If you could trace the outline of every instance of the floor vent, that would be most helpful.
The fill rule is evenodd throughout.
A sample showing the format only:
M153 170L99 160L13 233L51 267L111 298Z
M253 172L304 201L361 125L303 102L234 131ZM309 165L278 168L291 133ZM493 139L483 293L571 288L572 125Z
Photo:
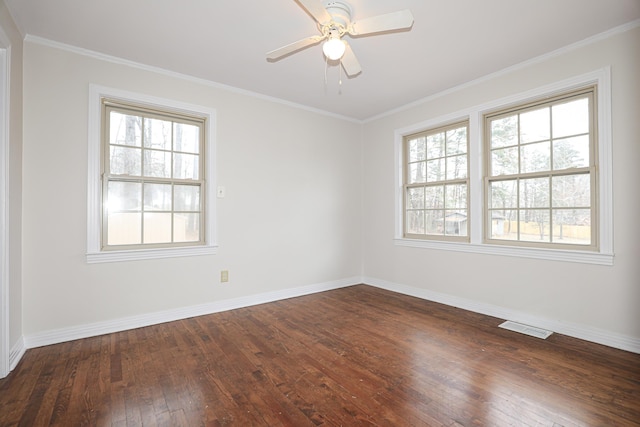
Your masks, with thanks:
M547 330L526 325L510 321L506 321L498 326L502 328L539 338L544 339L548 338L553 332Z

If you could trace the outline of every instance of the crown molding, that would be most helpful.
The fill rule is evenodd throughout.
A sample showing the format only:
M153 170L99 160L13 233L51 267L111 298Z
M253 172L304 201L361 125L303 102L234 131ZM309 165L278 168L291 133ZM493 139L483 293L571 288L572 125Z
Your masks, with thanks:
M65 51L91 58L154 73L198 84L216 89L222 90L266 101L283 105L289 107L333 118L362 125L363 121L355 118L334 113L293 102L244 89L189 75L168 70L158 67L152 66L118 57L79 47L55 41L41 37L27 34L24 40L27 42Z
M541 63L562 55L607 39L632 30L640 26L640 19L638 19L595 35L544 54L527 60L514 65L453 87L388 111L379 114L363 120L362 122L366 124L421 105L435 100L445 96L502 76L527 68L533 65Z

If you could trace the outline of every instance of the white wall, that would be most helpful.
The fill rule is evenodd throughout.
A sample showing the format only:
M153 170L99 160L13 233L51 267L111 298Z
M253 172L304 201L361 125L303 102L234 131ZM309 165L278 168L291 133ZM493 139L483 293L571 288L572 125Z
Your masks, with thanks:
M636 29L465 87L363 125L218 88L213 86L74 53L31 40L24 44L24 80L23 233L22 286L23 322L19 329L27 338L52 331L236 298L359 277L370 279L373 284L396 285L399 290L411 289L509 311L601 333L631 339L636 346L640 339L640 244L636 216L640 212L639 123L640 29ZM606 66L612 69L613 113L615 259L613 267L400 247L394 245L394 130L599 69ZM86 265L87 108L89 83L210 107L217 110L217 180L226 187L227 197L217 202L219 254L199 257ZM220 269L230 270L230 284L218 284Z
M636 27L630 31L551 56L541 62L532 61L529 65L468 85L382 118L365 124L363 145L364 165L364 271L369 280L392 288L409 289L416 294L425 293L443 296L450 301L460 300L467 305L490 307L564 325L569 329L591 330L594 336L603 333L640 343L640 237L638 230L640 162L640 86L637 79L640 73L640 28ZM394 245L394 134L395 130L601 69L611 65L612 83L612 110L614 205L614 266L602 266L403 247Z
M191 80L82 55L27 38L24 55L24 214L23 255L24 335L28 337L55 330L298 287L360 277L361 147L361 124L233 92ZM98 264L86 264L87 156L88 95L89 83L214 108L217 112L217 183L226 187L226 198L218 200L218 255ZM219 284L221 269L229 269L230 283Z
M8 193L9 213L8 217L9 273L8 287L9 295L9 349L21 346L22 332L22 298L21 277L22 265L21 261L22 185L22 163L23 85L23 47L22 38L3 1L0 1L0 28L8 40L8 46L0 46L8 49L10 56L8 60L10 64L9 89L9 148ZM16 362L20 356L16 356L12 362Z

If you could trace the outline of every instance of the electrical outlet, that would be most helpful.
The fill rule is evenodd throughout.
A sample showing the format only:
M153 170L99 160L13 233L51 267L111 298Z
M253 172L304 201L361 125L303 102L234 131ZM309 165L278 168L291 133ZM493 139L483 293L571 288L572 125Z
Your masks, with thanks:
M229 280L229 274L228 270L222 270L220 274L220 281L223 282L228 282Z

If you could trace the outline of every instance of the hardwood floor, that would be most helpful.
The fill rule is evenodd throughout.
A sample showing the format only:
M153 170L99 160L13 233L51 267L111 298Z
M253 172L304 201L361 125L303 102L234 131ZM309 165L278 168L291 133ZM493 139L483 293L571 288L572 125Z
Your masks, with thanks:
M497 328L501 320L362 285L252 307L28 350L20 364L6 379L0 380L0 426L160 425L177 426L561 426L640 426L640 355L553 334L546 341Z

